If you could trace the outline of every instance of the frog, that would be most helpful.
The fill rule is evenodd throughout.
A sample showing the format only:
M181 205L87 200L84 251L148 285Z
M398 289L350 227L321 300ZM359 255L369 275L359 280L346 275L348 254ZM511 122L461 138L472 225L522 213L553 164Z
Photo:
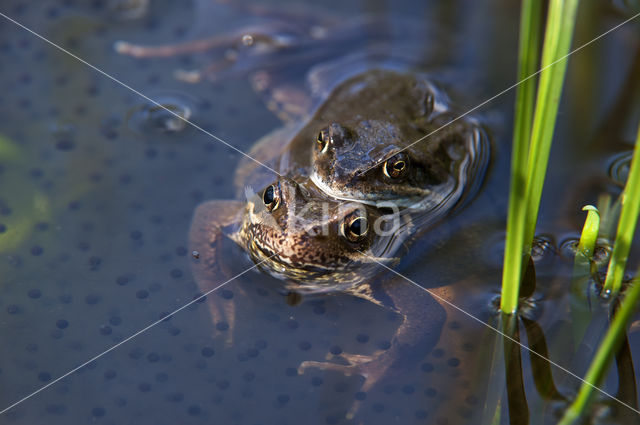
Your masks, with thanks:
M281 177L255 193L248 188L246 202L217 200L203 202L195 211L190 231L190 249L199 253L193 264L193 274L203 292L214 288L229 276L221 271L224 263L220 257L222 245L229 242L240 247L260 269L282 281L285 288L305 296L341 292L365 299L384 309L400 315L402 319L387 349L365 355L357 353L341 353L342 363L307 361L300 365L299 374L313 368L341 371L347 375L358 374L365 378L361 390L367 392L391 371L402 367L407 356L423 356L428 354L440 340L441 333L447 318L447 305L441 305L441 299L452 299L453 294L445 287L423 291L388 273L386 268L398 263L398 252L405 248L415 230L409 216L359 203L342 201L328 197L307 178L298 175L296 179ZM233 328L234 304L221 301L218 296L207 299L212 317L219 320L221 316ZM360 403L356 400L346 414L351 418L357 413ZM433 291L438 294L439 300L432 296Z

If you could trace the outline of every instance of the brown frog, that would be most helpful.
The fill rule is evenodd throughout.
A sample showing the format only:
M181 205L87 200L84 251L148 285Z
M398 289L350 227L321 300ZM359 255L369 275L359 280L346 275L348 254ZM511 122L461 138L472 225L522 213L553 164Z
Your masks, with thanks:
M347 292L402 315L402 320L388 348L369 355L341 353L344 364L305 362L300 366L301 374L310 367L339 370L347 374L358 374L366 377L361 391L369 391L390 369L400 367L409 353L413 356L424 356L438 343L447 315L444 309L429 293L387 273L384 265L391 266L398 260L395 256L414 231L408 215L376 208L360 203L339 201L329 198L304 177L297 177L298 182L283 177L248 197L248 201L207 201L196 209L190 232L190 248L200 254L193 267L195 278L203 291L207 291L229 278L224 273L219 252L224 241L232 241L241 246L262 270L284 281L286 288L304 294L338 291ZM221 303L219 297L212 297L208 299L211 313L216 321L223 317L233 328L233 304ZM447 288L436 289L437 295L446 299L451 296ZM348 415L353 415L359 406L355 402Z

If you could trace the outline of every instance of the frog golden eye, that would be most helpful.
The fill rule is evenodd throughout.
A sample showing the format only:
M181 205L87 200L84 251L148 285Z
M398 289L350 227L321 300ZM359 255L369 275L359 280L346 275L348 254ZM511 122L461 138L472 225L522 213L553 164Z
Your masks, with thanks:
M363 237L368 233L368 222L367 218L358 211L355 211L346 216L343 224L342 231L345 237L349 240L353 242L357 241Z
M268 211L273 211L279 206L280 202L280 194L277 185L270 185L265 189L262 197L264 204Z
M408 167L408 158L403 153L399 153L386 161L383 166L383 172L387 177L392 178L397 178L402 176L406 171Z
M326 152L327 148L329 144L329 138L330 140L329 132L325 130L323 130L318 133L316 140L316 145L317 149L321 152Z

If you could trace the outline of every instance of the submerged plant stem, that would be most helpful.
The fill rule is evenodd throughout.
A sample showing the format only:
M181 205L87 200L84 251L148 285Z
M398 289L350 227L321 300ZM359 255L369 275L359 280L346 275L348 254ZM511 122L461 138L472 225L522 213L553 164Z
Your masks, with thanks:
M621 196L621 211L617 229L616 237L604 285L604 291L616 294L620 290L627 259L631 246L632 241L640 210L640 125L639 127L635 147L630 169L625 188Z
M540 40L540 27L542 16L542 2L535 0L523 0L520 25L519 58L518 81L526 80L517 87L511 168L510 195L507 222L507 235L506 239L501 304L501 308L504 313L513 313L517 306L522 264L523 231L525 208L525 174L533 116L533 112L536 82L536 78L525 79L537 71Z
M612 323L597 351L586 374L577 396L573 403L567 409L559 425L569 425L575 422L586 411L594 391L594 386L598 386L602 382L611 360L616 352L623 337L626 327L634 312L640 296L640 284L637 282L629 288L629 289L613 319Z

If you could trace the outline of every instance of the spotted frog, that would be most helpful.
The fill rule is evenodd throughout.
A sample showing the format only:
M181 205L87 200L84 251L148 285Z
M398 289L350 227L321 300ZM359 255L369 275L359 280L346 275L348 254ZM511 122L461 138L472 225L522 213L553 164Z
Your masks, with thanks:
M203 291L209 291L226 280L220 255L224 242L232 241L244 249L259 268L283 281L287 289L304 294L343 291L368 300L382 307L400 314L403 318L388 348L369 355L342 353L343 364L306 361L300 365L300 374L311 368L333 369L348 374L358 374L366 377L361 391L369 391L392 367L397 367L408 354L426 356L438 343L447 315L445 308L427 292L389 274L387 268L395 264L397 254L414 230L409 216L355 202L346 202L329 198L306 177L298 176L295 180L283 177L269 184L246 201L207 201L196 209L190 232L190 247L200 255L193 265L195 278ZM215 320L225 320L233 327L234 304L222 302L219 297L209 297L209 308ZM449 299L451 295L446 287L435 290L441 300ZM359 407L355 402L348 414L353 416Z

